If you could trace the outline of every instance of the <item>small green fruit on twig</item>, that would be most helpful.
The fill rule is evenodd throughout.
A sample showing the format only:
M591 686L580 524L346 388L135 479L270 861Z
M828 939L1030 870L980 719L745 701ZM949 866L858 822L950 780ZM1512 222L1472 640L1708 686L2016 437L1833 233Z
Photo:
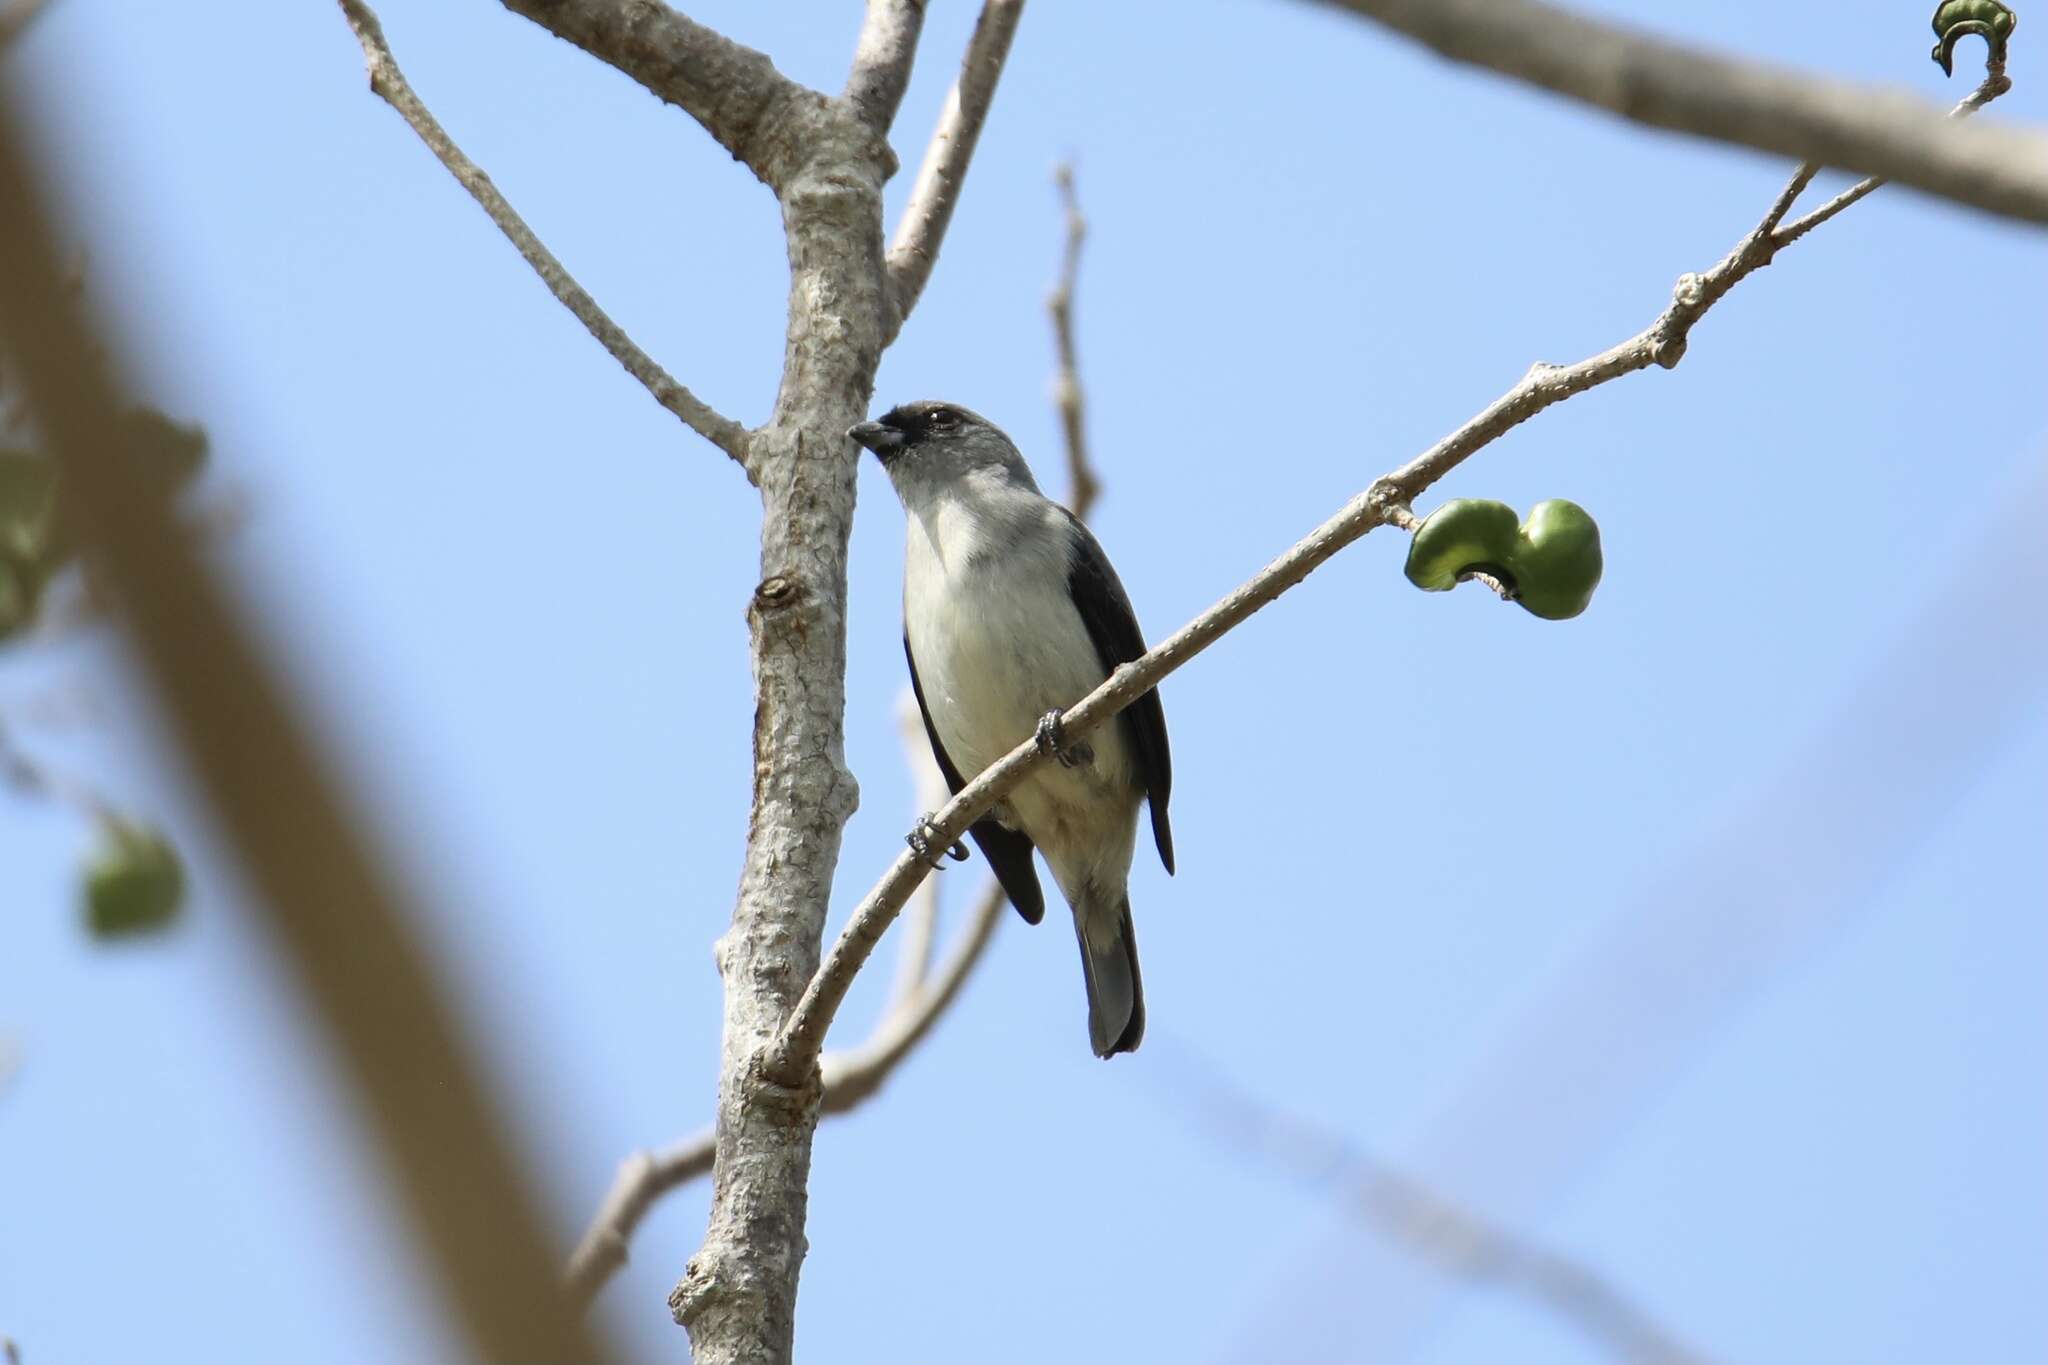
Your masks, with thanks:
M175 917L183 898L184 876L181 862L173 846L158 832L114 820L105 826L107 839L86 870L83 901L88 928L95 937L105 939L125 937L161 930Z
M2005 60L2007 40L2017 25L2017 15L1998 0L1943 0L1935 12L1932 25L1938 39L1931 56L1947 75L1953 76L1953 53L1962 38L1973 34L1984 38L1988 48L1988 62L2001 63Z
M1404 571L1411 582L1428 592L1452 589L1466 575L1483 572L1499 580L1517 603L1541 619L1562 620L1577 616L1588 606L1604 569L1597 524L1579 505L1559 498L1538 503L1526 520L1518 523L1513 509L1496 500L1456 499L1441 505L1415 530Z

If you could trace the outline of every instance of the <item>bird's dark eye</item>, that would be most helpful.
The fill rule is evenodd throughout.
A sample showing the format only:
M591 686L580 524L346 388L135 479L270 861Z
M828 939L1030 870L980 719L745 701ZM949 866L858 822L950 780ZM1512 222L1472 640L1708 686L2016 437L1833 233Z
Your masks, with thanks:
M929 424L932 429L942 431L948 431L957 428L960 423L959 415L949 410L940 409L933 412L929 419Z

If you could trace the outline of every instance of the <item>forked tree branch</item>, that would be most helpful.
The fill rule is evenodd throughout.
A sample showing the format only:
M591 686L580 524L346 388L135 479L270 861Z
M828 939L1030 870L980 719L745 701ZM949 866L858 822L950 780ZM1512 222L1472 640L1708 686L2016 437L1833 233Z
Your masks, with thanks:
M821 1064L823 1091L821 1115L844 1114L879 1091L901 1060L924 1038L955 998L979 961L1007 905L999 885L984 887L964 929L937 971L891 1001L868 1039L854 1048L824 1055ZM613 1183L567 1264L563 1278L572 1303L585 1307L606 1281L626 1263L628 1243L647 1213L666 1193L712 1171L716 1134L709 1127L657 1153L636 1152L621 1163Z
M757 478L749 460L749 434L741 425L710 408L648 356L579 284L496 189L489 176L461 151L414 92L393 57L376 15L363 0L339 0L343 13L363 48L372 91L392 106L489 216L553 293L622 366L665 408L737 461L750 478Z
M637 81L653 95L689 113L722 146L772 188L780 189L789 171L789 145L777 125L781 106L821 96L780 73L769 57L691 19L658 0L503 0L504 5Z
M1605 109L1630 120L1900 182L1934 195L2010 217L2048 223L2048 135L2032 128L1957 126L1924 102L1899 92L1831 80L1670 42L1532 0L1321 0L1405 34L1452 60L1477 65Z
M893 338L914 308L930 276L997 88L1024 5L1024 0L985 0L962 59L960 72L948 96L888 254L889 306L884 342Z
M822 1115L845 1113L878 1092L896 1067L950 1006L987 947L1008 903L999 884L985 885L955 945L933 977L927 966L937 915L937 882L928 878L914 890L907 908L901 964L883 1015L866 1041L844 1052L826 1054L821 1060ZM569 1261L563 1277L573 1302L586 1307L608 1278L626 1263L629 1240L645 1216L664 1194L711 1171L716 1135L707 1128L659 1152L636 1152L621 1163L612 1185ZM1064 209L1065 239L1058 281L1047 302L1056 343L1056 403L1065 427L1070 509L1085 521L1102 485L1090 462L1081 420L1082 392L1073 339L1072 303L1084 233L1069 169L1063 166L1056 175ZM907 759L915 775L919 811L942 806L948 795L914 701L906 695L899 720Z
M1837 195L1827 203L1773 233L1773 245L1780 248L1790 244L1889 182L1883 176L1871 176ZM1995 59L1987 63L1987 78L1951 112L1951 117L1966 117L2011 88L2003 60ZM1808 170L1818 170L1816 166L1809 165Z
M1403 514L1411 501L1472 455L1543 410L1586 390L1654 365L1672 369L1682 360L1692 328L1733 286L1770 262L1780 245L1774 234L1791 204L1815 173L1803 166L1756 226L1710 271L1681 276L1670 303L1649 326L1626 342L1566 367L1538 362L1517 384L1439 443L1376 482L1263 570L1139 659L1117 668L1105 682L1063 714L1064 732L1070 742L1103 723L1352 543ZM763 1064L766 1075L791 1088L806 1084L829 1026L852 981L910 893L931 869L925 862L906 850L864 898L807 988ZM968 826L1017 785L1044 756L1029 738L968 783L924 829L934 847L961 839ZM1994 66L1980 91L1955 112L1968 112L2009 88L2003 70Z

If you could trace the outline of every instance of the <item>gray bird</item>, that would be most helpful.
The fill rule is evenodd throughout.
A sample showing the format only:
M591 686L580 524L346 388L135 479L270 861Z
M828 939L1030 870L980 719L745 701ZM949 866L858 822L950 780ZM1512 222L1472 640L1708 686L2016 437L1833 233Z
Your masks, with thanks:
M1033 734L1058 763L1039 767L969 831L1024 920L1040 923L1045 904L1032 861L1034 847L1042 854L1073 912L1088 995L1090 1040L1099 1058L1136 1049L1146 1016L1127 889L1140 805L1149 799L1155 845L1169 874L1175 866L1167 810L1172 772L1163 709L1155 689L1082 741L1068 746L1060 732L1059 713L1099 686L1115 667L1146 652L1128 595L1094 536L1066 509L1041 494L1020 452L1003 432L966 408L930 401L907 404L849 430L848 436L876 454L906 510L908 526L904 591L904 636L913 687L938 766L953 793ZM928 855L922 821L909 842Z

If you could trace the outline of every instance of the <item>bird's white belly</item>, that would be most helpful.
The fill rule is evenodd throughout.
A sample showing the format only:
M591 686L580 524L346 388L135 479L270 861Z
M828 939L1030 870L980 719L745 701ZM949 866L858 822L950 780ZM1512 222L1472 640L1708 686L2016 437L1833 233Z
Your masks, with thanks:
M927 703L942 746L967 781L1032 735L1044 713L1073 705L1108 676L1066 589L1065 571L1020 572L997 563L918 576L935 590L906 594L906 627ZM1009 820L1046 846L1083 834L1071 822L1091 815L1098 820L1105 787L1128 794L1134 814L1138 794L1133 769L1120 727L1113 721L1084 737L1094 761L1077 767L1044 764L1009 796Z

